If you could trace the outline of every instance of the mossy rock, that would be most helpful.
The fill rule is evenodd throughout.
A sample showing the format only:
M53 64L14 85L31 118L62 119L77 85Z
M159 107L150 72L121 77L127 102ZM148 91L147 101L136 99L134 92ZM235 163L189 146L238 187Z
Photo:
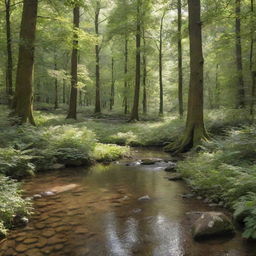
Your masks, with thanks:
M216 236L222 236L231 235L235 233L234 227L232 223L231 219L224 214L220 212L204 212L195 222L192 228L192 232L194 240L198 240L207 239Z

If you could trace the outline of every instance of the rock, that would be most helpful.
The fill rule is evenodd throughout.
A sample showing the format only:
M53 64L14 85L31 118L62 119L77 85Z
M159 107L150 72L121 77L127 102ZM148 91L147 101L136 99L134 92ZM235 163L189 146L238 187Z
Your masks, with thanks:
M211 203L210 205L209 203L209 207L217 207L219 205L215 203Z
M137 214L143 211L141 210L143 209L135 208L137 209L133 209L132 212L136 214Z
M154 158L151 158L147 159L142 159L141 162L142 165L153 165L158 162L161 162L162 160L163 159Z
M27 245L23 244L18 244L20 245L16 246L15 250L19 253L23 253L28 249Z
M142 163L139 161L135 161L137 162L132 162L124 164L127 166L138 166Z
M152 199L148 196L150 195L146 195L144 196L143 196L137 199L140 201L144 201Z
M36 199L34 200L42 198L42 195L40 194L35 194L34 196L33 194L33 199Z
M53 196L56 194L52 191L44 191L46 192L42 192L41 195L44 196Z
M175 173L170 175L167 177L168 180L173 181L177 181L182 180L182 175L179 173Z
M45 230L40 234L43 236L47 238L49 238L53 236L54 234L55 236L55 231L52 229L47 229L49 230Z
M18 215L16 215L13 219L13 225L16 227L25 227L27 225L29 221L27 217L22 216Z
M57 163L55 164L53 164L49 169L55 170L64 169L65 167L65 165Z
M38 242L38 238L36 237L31 237L33 238L28 238L23 241L24 244L33 244L37 242Z
M197 200L202 200L203 199L200 195L199 197L198 195Z
M230 219L224 214L220 212L205 212L201 214L201 215L195 222L192 228L192 230L193 236L195 240L201 239L205 239L210 237L217 236L234 234L234 227Z
M176 167L178 166L174 163L173 162L169 163L169 164L164 170L167 172L176 172Z
M194 197L194 194L190 193L191 194L184 194L180 196L183 198L189 199Z

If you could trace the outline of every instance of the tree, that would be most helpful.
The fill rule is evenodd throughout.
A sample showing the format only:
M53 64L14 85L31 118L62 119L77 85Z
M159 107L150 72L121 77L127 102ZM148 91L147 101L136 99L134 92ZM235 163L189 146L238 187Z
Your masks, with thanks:
M183 136L180 141L174 144L168 145L166 148L167 151L172 151L178 153L186 151L190 149L195 146L199 145L202 141L208 137L204 124L203 105L203 70L204 62L202 49L201 14L201 5L200 0L188 0L189 20L189 28L190 50L190 83L189 87L188 108L187 118L185 131Z
M143 48L144 46L143 55L143 114L146 115L147 113L147 71L147 58L146 45L145 28L145 24L143 27Z
M11 28L10 16L11 14L10 10L11 6L11 0L5 0L5 7L6 29L7 55L7 63L6 82L6 92L8 96L8 100L9 106L11 103L11 99L13 95L13 74L12 76L13 68L13 58L12 47Z
M250 109L250 113L252 117L252 120L254 120L254 110L256 91L256 69L255 65L254 48L255 37L254 24L254 0L251 0L251 32L250 52L250 69L252 81L251 92Z
M78 77L77 73L78 67L78 31L80 20L80 10L79 6L75 6L73 10L73 15L74 35L73 46L71 60L71 89L70 98L69 109L67 117L69 119L76 119L77 117L77 87Z
M236 17L235 22L235 26L236 46L236 62L237 66L238 84L238 93L237 106L239 109L239 107L243 108L245 105L245 94L244 85L243 70L242 55L241 36L241 0L236 0L235 11Z
M182 119L183 115L183 111L184 113L183 106L183 69L182 50L182 33L181 35L182 27L182 9L181 0L177 0L177 7L178 17L177 21L178 27L178 91L179 109L179 114Z
M100 114L101 112L101 104L100 85L100 49L99 42L97 42L95 46L95 56L96 60L95 73L96 80L95 81L96 88L95 101L95 112L96 114ZM101 8L100 6L100 2L98 1L96 1L95 16L94 22L95 28L95 32L98 37L99 37L99 17Z
M159 87L160 91L159 95L160 97L159 114L161 117L164 113L164 109L163 94L163 74L162 76L163 70L163 26L164 18L166 14L166 10L164 10L162 15L161 18L160 23L159 40Z
M36 125L33 116L33 78L34 56L36 30L37 14L38 4L38 0L24 0L23 4L23 8L21 24L20 35L19 53L16 80L16 88L15 95L13 103L14 115L20 118L20 123L25 123L29 121L31 124Z
M136 70L135 79L134 98L132 112L131 114L130 121L138 121L139 119L139 103L140 93L141 65L141 0L137 0L137 4L136 9L137 7L136 26Z
M112 57L111 64L111 85L110 100L110 110L112 111L115 101L115 84L114 69L114 57Z

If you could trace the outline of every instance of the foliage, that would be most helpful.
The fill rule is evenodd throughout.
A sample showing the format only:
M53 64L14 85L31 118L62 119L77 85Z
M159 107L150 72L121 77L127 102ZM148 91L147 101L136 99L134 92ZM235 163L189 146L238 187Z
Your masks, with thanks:
M235 209L235 215L237 215L248 208L246 215L242 219L245 224L245 237L250 238L255 238L255 205L256 183L256 166L255 162L256 154L256 128L253 126L248 126L243 128L230 130L225 138L226 139L221 138L206 144L201 148L201 152L192 155L178 165L178 169L188 181L189 184L200 194L206 196L216 203L223 202L227 208Z
M107 144L97 143L93 153L93 157L96 161L103 162L110 162L121 158L124 156L128 156L129 154L129 148L127 147L123 147L112 144Z
M30 202L21 198L21 191L18 183L4 176L0 175L0 206L1 204L0 213L0 233L5 234L6 234L6 228L11 228L12 226L13 217L16 215L22 216L26 216L30 214L31 210L31 206Z
M0 148L0 174L3 174L17 178L19 178L30 175L34 175L35 167L31 162L33 158L33 157L29 155L30 151L22 151L11 148Z

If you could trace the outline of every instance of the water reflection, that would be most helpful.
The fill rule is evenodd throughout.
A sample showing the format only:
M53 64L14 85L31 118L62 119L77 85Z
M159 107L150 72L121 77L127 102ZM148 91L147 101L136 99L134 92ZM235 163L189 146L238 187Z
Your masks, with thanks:
M118 229L118 221L114 212L110 212L112 213L107 213L104 218L106 223L105 238L107 242L107 250L109 255L117 256L132 255L132 250L137 243L138 241L138 222L134 218L130 218L125 222L124 227L124 231L119 232Z
M154 239L155 238L157 238L157 245L154 249L153 254L155 256L180 256L184 255L184 253L182 245L182 231L181 226L179 223L170 221L170 219L169 219L164 216L160 214L154 218L151 224Z

